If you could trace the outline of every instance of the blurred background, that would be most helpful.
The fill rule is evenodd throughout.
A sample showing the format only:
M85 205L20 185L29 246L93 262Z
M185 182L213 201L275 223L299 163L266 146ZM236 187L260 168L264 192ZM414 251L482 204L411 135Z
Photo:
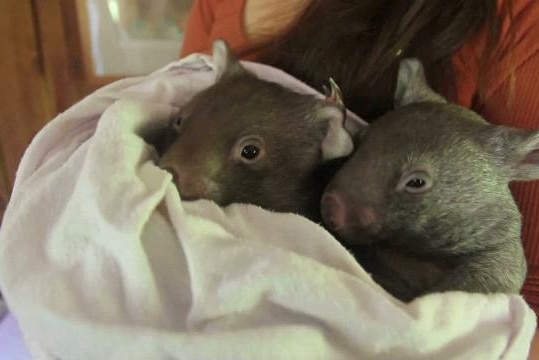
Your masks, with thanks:
M10 194L16 170L21 156L35 134L52 118L98 88L123 77L148 73L178 58L185 26L192 0L0 0L0 222Z

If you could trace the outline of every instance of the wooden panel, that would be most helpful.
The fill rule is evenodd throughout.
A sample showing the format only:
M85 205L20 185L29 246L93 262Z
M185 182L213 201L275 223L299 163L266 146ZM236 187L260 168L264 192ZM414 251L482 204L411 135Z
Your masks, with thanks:
M11 187L20 158L31 139L50 117L52 108L49 99L45 79L41 70L41 62L34 23L34 14L31 0L1 0L0 5L0 121L0 146L2 165L0 185L1 196L2 202L8 197L6 187Z
M84 1L72 0L0 0L0 76L2 80L0 84L0 220L13 182L16 169L23 153L33 137L50 119L99 87L117 78L96 79L95 75L88 73L85 64L84 54L88 52L81 40L87 31L79 26L79 15L86 13L76 6L86 5Z
M73 0L51 0L47 1L34 1L35 6L37 25L45 75L48 87L55 106L55 113L62 112L73 104L99 87L118 78L104 79L99 82L94 82L93 77L88 75L85 66L84 54L88 51L81 42L81 34L86 33L85 22L80 27L78 17L80 2Z
M73 0L60 0L61 6L63 25L65 33L65 37L67 48L69 49L68 56L70 60L72 79L78 92L78 99L79 99L89 94L106 83L97 84L89 82L85 69L84 51L82 41L82 34L83 30L79 21L78 14L77 1Z
M0 150L0 224L2 223L2 219L5 208L7 206L9 191L10 193L10 188L8 185L8 177L7 172L5 166L5 162L3 158L3 154Z
M56 111L63 111L75 102L78 98L77 90L72 81L73 77L69 54L67 47L60 3L58 0L49 0L47 1L34 1L36 20L36 28L39 40L39 47L43 61L44 74L47 80L47 88Z

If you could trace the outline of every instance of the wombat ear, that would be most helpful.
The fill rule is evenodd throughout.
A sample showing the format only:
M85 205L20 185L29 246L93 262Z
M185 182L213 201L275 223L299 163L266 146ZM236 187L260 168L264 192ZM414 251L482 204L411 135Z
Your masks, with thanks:
M509 140L509 156L507 157L511 169L510 180L524 181L529 180L539 179L539 130L534 131L519 129L514 129L499 127L510 133Z
M228 45L223 39L218 39L213 42L212 51L212 55L216 73L216 82L223 78L232 76L240 73L244 71L244 70L240 63L231 51Z
M422 64L417 58L407 58L400 61L396 90L395 93L395 108L409 104L423 102L431 102L444 103L448 102L443 97L432 90L429 86L427 82Z
M326 101L330 102L343 109L343 111L345 110L345 106L344 104L342 92L336 82L330 76L329 81L330 86L328 89L328 87L324 85L323 87L324 93L326 97Z
M327 122L326 135L322 142L322 159L324 162L329 160L347 156L353 152L354 147L351 135L347 131L344 126L344 124L346 113L341 107L330 104L324 104L318 111L316 115L318 120Z

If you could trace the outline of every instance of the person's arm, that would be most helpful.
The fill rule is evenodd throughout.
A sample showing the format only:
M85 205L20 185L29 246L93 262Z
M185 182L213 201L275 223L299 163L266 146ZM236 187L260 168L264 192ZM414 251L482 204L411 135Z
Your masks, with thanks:
M214 1L210 0L195 0L190 11L183 39L182 47L180 53L180 57L183 57L189 54L197 52L204 52L208 50L208 45L210 41L210 35L213 27L214 15Z
M539 360L539 333L536 331L532 340L530 351L529 355L528 360Z
M313 0L279 0L269 2L265 0L195 0L188 21L180 56L182 57L195 52L210 52L212 41L218 38L225 39L237 56L244 59L252 59L256 57L255 49L287 29L302 12L307 4Z
M513 18L509 16L507 9L502 8L502 14L505 14L502 26L503 31L496 49L498 55L482 67L480 54L485 45L485 33L480 33L466 44L458 51L453 60L457 84L457 101L461 106L471 107L491 123L521 128L539 129L539 2L532 0L514 1ZM523 217L522 237L528 266L528 275L522 293L535 312L539 314L539 181L517 182L510 186ZM488 81L485 85L482 101L477 102L479 70L487 70L486 77Z
M513 22L507 15L504 21L504 32L498 50L504 55L497 62L489 63L487 87L483 104L473 108L489 121L496 124L531 129L539 129L539 3L532 0L523 0L515 4ZM522 292L526 300L536 313L539 314L539 181L514 183L510 186L523 216L523 225L522 236L528 267L528 273ZM472 107L477 91L477 82L480 65L480 50L484 44L485 38L483 32L460 48L453 61L457 83L457 101L461 106ZM529 356L529 360L539 360L539 332L536 332L532 341ZM511 46L509 28L513 29L512 51L508 51L508 44Z
M483 106L477 109L488 121L498 124L522 128L539 129L539 3L533 0L520 2L515 8L515 14L513 23L514 39L512 53L507 51L503 45L501 49L505 55L500 61L492 64L490 82L490 86L487 90ZM523 290L523 295L536 312L539 313L539 180L530 182L519 182L511 184L511 189L523 216L523 224L522 237L528 264L528 275ZM502 45L508 43L502 39Z
M282 0L278 1L256 0L246 0L244 16L243 21L245 25L245 33L248 39L257 45L268 41L287 30L295 22L312 0Z
M533 129L539 129L539 52L538 50L523 63L516 68L514 94L510 95L509 90L501 88L492 95L482 111L483 115L492 122L510 126ZM539 313L539 180L530 182L519 182L511 184L511 189L523 216L523 224L522 237L528 265L528 274L523 290L523 294L530 305ZM512 103L507 107L503 103L512 97Z

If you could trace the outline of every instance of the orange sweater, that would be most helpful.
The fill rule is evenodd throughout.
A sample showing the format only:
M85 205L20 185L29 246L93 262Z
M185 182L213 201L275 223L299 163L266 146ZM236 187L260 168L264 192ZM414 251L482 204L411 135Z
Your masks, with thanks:
M506 51L508 42L510 21L509 16L504 16L502 31L499 47L504 55L498 62L492 63L488 73L488 82L485 94L485 105L474 109L492 123L524 128L539 129L539 0L518 0L514 2L512 28L514 39L512 54ZM245 33L243 26L243 10L246 0L196 0L189 18L181 56L196 52L209 52L213 39L222 38L228 41L235 52L241 59L256 60L256 52L249 50L252 45ZM529 267L527 279L523 291L524 296L539 314L539 181L512 183L512 190L523 215L523 240ZM457 101L461 106L470 107L476 93L481 50L484 45L486 37L484 33L479 33L459 50L454 56L453 63L455 68L458 97ZM514 71L513 101L509 111L508 102L511 79L511 61Z

